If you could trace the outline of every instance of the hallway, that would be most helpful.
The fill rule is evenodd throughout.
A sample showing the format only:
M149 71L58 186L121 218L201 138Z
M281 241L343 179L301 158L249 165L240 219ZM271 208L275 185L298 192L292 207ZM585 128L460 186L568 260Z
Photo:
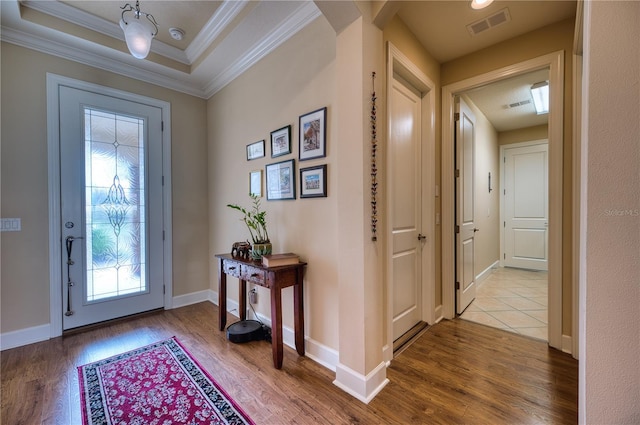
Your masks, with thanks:
M498 268L477 287L476 298L463 313L460 317L463 319L546 341L548 340L548 283L547 272L535 271L511 268Z

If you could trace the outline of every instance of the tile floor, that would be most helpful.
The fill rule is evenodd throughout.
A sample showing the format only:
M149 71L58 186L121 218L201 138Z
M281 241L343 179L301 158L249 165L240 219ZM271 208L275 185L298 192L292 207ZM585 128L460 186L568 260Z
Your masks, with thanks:
M547 341L548 337L547 323L548 324L547 272L543 272L510 268L497 268L478 286L475 299L463 313L460 317L463 319L521 334Z

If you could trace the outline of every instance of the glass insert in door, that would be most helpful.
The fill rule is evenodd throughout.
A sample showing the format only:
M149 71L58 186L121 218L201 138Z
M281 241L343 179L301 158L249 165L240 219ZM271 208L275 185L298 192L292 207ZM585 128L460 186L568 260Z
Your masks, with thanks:
M147 259L145 188L145 156L144 146L145 120L84 107L85 127L85 196L86 256L87 260L85 301L89 303L98 301L148 292L146 265Z

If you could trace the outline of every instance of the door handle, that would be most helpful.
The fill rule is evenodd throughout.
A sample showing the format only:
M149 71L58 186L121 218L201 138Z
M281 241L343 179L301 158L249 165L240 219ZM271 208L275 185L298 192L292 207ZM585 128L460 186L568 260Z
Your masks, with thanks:
M479 231L481 229L475 228L473 230L474 234L475 233Z
M426 235L423 235L419 233L417 237L418 240L421 241L426 240Z

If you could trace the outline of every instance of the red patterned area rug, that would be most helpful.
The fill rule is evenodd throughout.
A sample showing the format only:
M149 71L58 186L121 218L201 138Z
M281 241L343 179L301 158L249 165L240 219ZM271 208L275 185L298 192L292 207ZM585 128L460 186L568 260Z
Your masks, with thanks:
M207 372L199 365L174 337L170 339L143 347L93 363L78 367L83 425L165 425L186 424L190 425L203 424L255 424Z

